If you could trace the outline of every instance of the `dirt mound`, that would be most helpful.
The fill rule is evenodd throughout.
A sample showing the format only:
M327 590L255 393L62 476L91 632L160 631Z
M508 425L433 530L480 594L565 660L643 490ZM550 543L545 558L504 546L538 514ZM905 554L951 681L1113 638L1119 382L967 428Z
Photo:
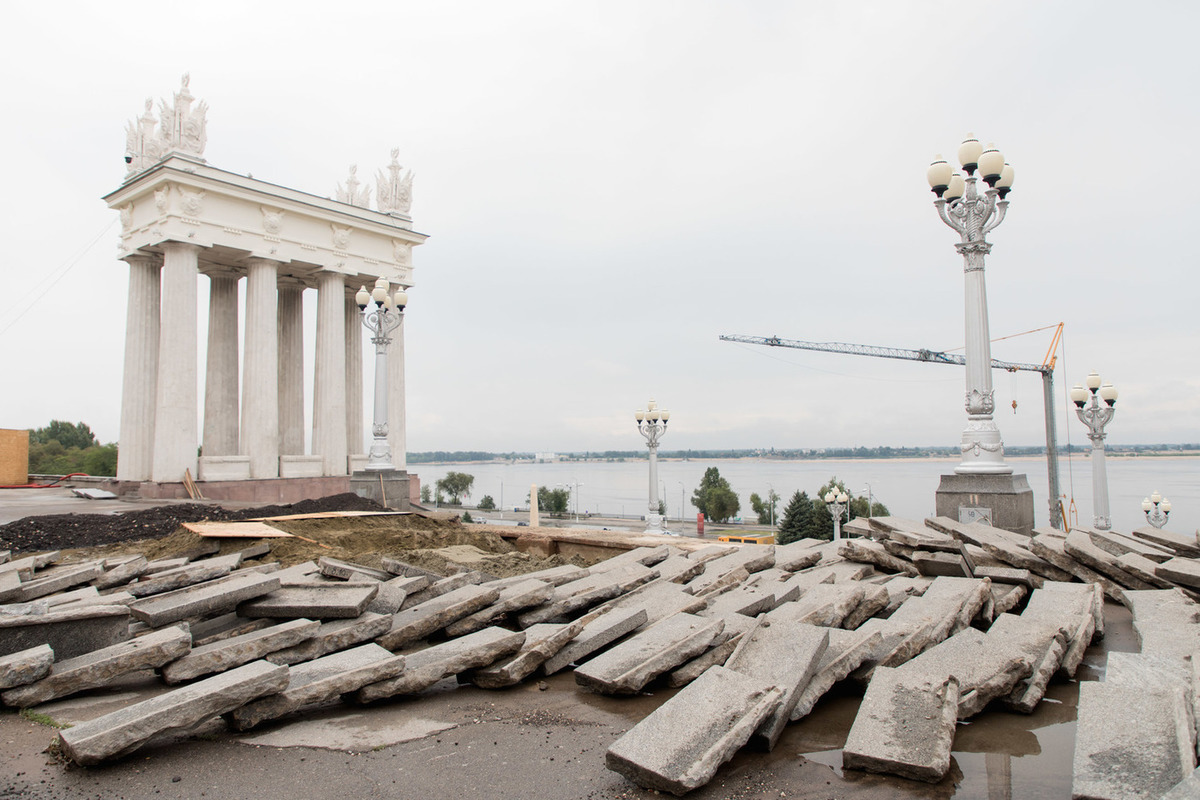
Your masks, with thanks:
M277 505L232 511L217 505L193 503L160 506L148 509L117 514L69 514L26 517L0 527L0 549L9 549L16 553L60 549L93 547L137 540L154 539L172 534L185 522L241 520L256 517L344 510L385 510L375 502L349 492L327 497L301 501L290 505Z

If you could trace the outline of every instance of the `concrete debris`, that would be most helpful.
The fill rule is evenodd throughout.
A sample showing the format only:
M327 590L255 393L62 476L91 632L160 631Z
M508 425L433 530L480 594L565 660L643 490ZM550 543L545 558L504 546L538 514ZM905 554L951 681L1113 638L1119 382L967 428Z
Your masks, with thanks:
M647 629L576 669L575 680L579 685L604 694L632 694L640 691L655 677L676 667L706 650L724 626L723 620L705 618L681 612Z
M643 787L681 795L707 783L723 763L731 758L780 702L780 692L769 683L722 667L713 667L653 712L610 746L606 754L606 766Z
M356 691L366 685L395 677L404 672L406 661L405 656L396 656L377 644L370 643L310 661L289 669L287 687L278 693L268 695L237 708L227 715L233 728L240 731L248 730L266 721L283 716L304 706L330 700L343 694Z
M1196 767L1196 758L1188 723L1188 705L1182 693L1167 686L1146 687L1107 682L1087 681L1080 683L1073 771L1072 797L1102 800L1137 797L1158 798L1191 776Z
M310 638L317 633L321 623L305 619L297 619L199 646L193 646L190 652L164 666L161 672L164 681L168 684L176 684L211 674L225 671L261 658L269 654L298 644Z
M156 668L186 654L191 649L191 636L184 626L165 629L133 640L56 662L47 676L38 681L0 693L0 701L9 706L25 708L90 689L104 686L114 679L138 670Z
M36 682L48 675L54 660L54 652L48 644L43 644L5 656L0 657L0 690L9 689Z
M934 677L924 673L913 673L880 666L875 671L843 749L843 764L846 768L891 774L932 783L941 780L949 770L951 749L959 709L959 691L956 679L950 676Z
M790 718L791 713L814 673L829 643L828 629L794 621L772 621L764 616L753 630L741 637L737 648L724 664L726 668L759 680L764 684L777 687L782 694L778 703L753 734L757 746L766 750L773 749Z
M0 562L0 600L24 600L0 607L0 701L20 707L95 689L132 670L156 669L173 691L63 732L64 753L83 765L118 757L161 733L179 731L218 715L244 730L342 696L365 703L420 693L452 677L490 690L569 669L582 689L625 696L667 685L681 689L609 748L607 765L642 786L680 794L703 785L744 744L772 748L790 722L805 718L834 685L853 678L866 689L843 752L843 766L935 782L947 773L956 720L992 710L1032 713L1054 680L1077 674L1087 648L1102 635L1105 596L1130 607L1142 654L1109 653L1106 683L1081 682L1080 726L1093 705L1107 714L1076 755L1076 794L1081 797L1121 796L1110 784L1132 771L1141 797L1188 786L1194 764L1200 636L1200 545L1169 532L1141 528L1131 536L1079 528L1068 533L1040 528L1033 538L941 517L918 521L887 517L852 521L843 531L870 534L837 542L808 540L777 546L719 544L687 552L680 542L632 549L587 568L567 565L500 579L476 571L444 576L383 556L383 570L329 558L280 569L278 563L239 568L243 560L268 555L265 541L219 556L215 540L190 553L154 561L135 555L57 566L58 553ZM1103 749L1118 727L1120 742Z
M288 682L288 668L257 661L221 674L129 706L61 731L59 737L62 752L79 765L97 764L135 750L157 735L175 731L184 731L207 719L229 712L259 697L284 690Z

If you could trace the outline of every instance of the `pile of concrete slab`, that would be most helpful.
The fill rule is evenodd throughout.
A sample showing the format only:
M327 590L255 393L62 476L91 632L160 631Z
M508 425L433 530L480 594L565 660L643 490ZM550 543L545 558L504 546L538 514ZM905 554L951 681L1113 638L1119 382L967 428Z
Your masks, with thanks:
M564 566L506 579L469 571L444 577L388 557L378 569L327 558L286 568L264 562L268 543L221 555L213 545L160 562L129 556L67 565L52 552L0 564L0 702L22 708L91 690L129 673L154 669L166 687L161 694L61 732L63 752L82 765L118 758L163 733L181 732L221 714L235 731L294 718L307 707L341 701L365 704L415 695L448 678L494 690L571 668L580 691L632 696L655 686L678 687L674 696L617 740L606 754L606 765L640 785L680 794L705 784L743 746L769 750L839 682L862 687L863 701L844 748L844 766L935 782L946 775L957 722L989 709L1030 714L1054 678L1073 676L1090 642L1103 635L1103 595L1114 593L1134 609L1144 642L1153 642L1157 659L1173 659L1163 683L1191 677L1190 656L1200 640L1200 611L1182 589L1149 592L1083 573L1074 551L1121 561L1085 532L1043 532L1031 541L993 528L936 518L924 524L881 518L854 522L872 536L839 542L807 540L784 546L728 546L689 541L632 549L587 568ZM1177 573L1193 557L1177 549L1166 560ZM1182 615L1165 599L1151 610L1149 596L1165 595L1191 609ZM1040 547L1066 556L1053 561L1034 552Z

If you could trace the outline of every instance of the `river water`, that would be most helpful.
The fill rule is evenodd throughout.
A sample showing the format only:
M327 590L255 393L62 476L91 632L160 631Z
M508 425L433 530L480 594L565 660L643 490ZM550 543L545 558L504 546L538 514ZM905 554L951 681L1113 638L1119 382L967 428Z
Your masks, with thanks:
M936 490L942 474L951 473L957 462L951 459L807 460L736 459L720 460L658 461L660 497L666 501L669 520L695 519L695 509L688 501L707 468L716 467L739 496L743 517L754 521L748 498L755 492L764 498L772 487L781 498L776 511L780 514L794 491L803 490L811 496L834 475L855 495L871 495L894 515L918 520L934 515ZM573 511L610 515L635 516L645 514L648 494L648 463L645 459L616 462L413 464L409 469L430 487L450 470L474 475L470 504L489 494L500 508L526 507L530 485L571 488ZM1108 457L1107 463L1112 529L1127 532L1147 524L1141 508L1142 499L1157 489L1173 503L1167 530L1188 534L1200 530L1200 457ZM1060 458L1060 485L1067 505L1073 497L1080 525L1092 524L1092 471L1089 457ZM1015 472L1026 474L1035 498L1035 525L1046 526L1049 520L1046 460L1037 458L1009 458Z

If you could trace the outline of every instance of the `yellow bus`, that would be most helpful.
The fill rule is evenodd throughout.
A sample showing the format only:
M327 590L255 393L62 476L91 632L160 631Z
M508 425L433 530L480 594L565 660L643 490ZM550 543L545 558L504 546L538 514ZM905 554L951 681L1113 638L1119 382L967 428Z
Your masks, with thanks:
M764 545L771 544L775 544L775 537L771 534L760 534L756 535L725 535L717 537L719 542L737 543L746 544L759 544Z

